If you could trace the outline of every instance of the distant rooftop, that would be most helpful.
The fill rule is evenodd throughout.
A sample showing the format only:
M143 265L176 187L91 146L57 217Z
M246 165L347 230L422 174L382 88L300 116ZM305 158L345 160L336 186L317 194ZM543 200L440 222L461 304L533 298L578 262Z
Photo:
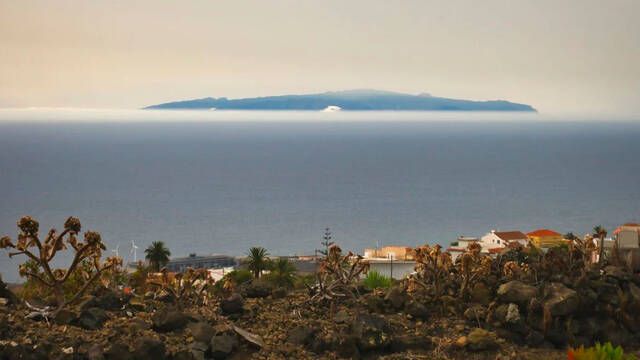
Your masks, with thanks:
M528 237L523 232L519 231L493 231L493 233L501 239L506 241L517 240L525 239Z
M550 236L560 236L561 234L557 232L547 229L540 229L535 231L534 231L527 234L529 236L535 236L539 237Z

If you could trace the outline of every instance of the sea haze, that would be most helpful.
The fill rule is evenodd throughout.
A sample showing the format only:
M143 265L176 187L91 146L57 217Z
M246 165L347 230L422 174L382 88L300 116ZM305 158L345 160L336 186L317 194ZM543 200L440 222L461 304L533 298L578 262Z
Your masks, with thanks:
M542 227L583 234L599 223L610 229L626 221L640 221L640 124L632 122L584 122L577 118L552 121L530 118L461 115L456 119L425 114L367 113L347 116L339 121L304 112L297 115L217 112L213 121L198 121L204 113L147 115L140 111L128 123L126 113L104 116L83 113L43 114L30 118L21 112L4 112L0 121L0 234L16 235L16 220L27 213L40 220L43 237L50 226L61 226L68 215L80 217L84 229L99 230L110 248L120 244L120 255L128 256L131 239L139 246L138 258L152 241L164 240L174 255L197 253L243 254L251 246L260 245L277 255L310 254L319 246L324 227L331 226L336 241L344 248L362 253L363 248L380 244L416 245L426 242L446 245L460 235L480 235L492 229L529 231ZM0 253L0 271L6 280L17 281L16 261ZM143 122L145 116L163 117Z

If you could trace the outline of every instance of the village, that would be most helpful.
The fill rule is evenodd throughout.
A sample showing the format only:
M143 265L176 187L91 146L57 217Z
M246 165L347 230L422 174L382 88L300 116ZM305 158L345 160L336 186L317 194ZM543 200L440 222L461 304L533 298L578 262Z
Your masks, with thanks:
M640 223L624 223L616 228L608 238L606 233L585 234L582 239L571 233L562 234L551 229L538 229L527 233L517 230L498 231L492 230L479 237L461 235L445 249L454 263L472 244L480 245L481 253L495 258L501 253L515 246L534 246L543 251L556 247L571 247L577 240L589 245L592 250L590 261L597 264L600 254L598 249L602 240L604 254L609 254L614 251L624 262L628 268L634 271L640 270ZM364 248L361 257L368 262L370 269L390 278L401 280L414 272L416 264L413 246L390 245L373 248ZM226 274L237 268L242 268L243 256L233 256L216 254L199 256L193 253L186 257L170 258L166 265L167 270L174 272L182 272L188 268L207 269L212 279L219 280ZM299 273L314 273L318 260L318 250L312 255L288 256L278 256L291 262ZM326 229L323 239L325 243L331 240L331 230ZM129 269L135 269L137 263L133 262L129 264Z

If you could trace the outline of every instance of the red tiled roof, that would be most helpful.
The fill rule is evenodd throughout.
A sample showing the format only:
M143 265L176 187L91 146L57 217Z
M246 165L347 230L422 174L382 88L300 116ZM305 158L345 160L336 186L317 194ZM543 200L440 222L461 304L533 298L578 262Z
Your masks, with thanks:
M493 233L501 239L507 241L516 240L527 239L527 236L523 233L519 231L513 231L499 232L497 231Z
M637 227L640 227L640 224L636 223L626 223L621 226Z
M506 249L507 248L496 247L498 248L489 248L488 251L491 254L495 254L500 253Z
M561 234L551 230L547 229L540 229L535 231L534 231L527 234L529 236L543 237L548 236L557 236L561 235Z

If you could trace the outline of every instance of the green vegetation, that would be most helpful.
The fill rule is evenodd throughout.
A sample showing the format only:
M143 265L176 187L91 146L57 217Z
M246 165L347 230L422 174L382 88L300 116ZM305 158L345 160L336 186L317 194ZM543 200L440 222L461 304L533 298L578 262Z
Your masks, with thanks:
M150 266L146 266L144 262L140 261L137 265L135 271L129 275L128 283L131 288L136 289L143 295L147 290L147 282L148 276L150 272Z
M270 267L270 273L266 274L264 277L268 282L277 287L292 288L294 283L295 274L296 270L294 266L288 259L284 258L280 258L273 262Z
M392 279L379 273L378 271L374 270L370 270L367 274L367 276L363 279L363 283L365 287L372 290L378 288L389 288L392 284Z
M608 342L603 345L598 343L593 347L586 348L582 347L575 349L569 349L568 354L568 359L571 360L635 360L636 356L629 354L624 354L623 349L619 346L615 347L610 343Z
M249 270L253 273L256 279L260 278L260 276L263 270L267 270L269 265L268 253L266 249L262 247L253 247L249 249L247 262Z
M294 282L293 285L294 289L300 290L303 289L307 289L313 286L316 282L316 277L314 273L302 274L298 273L294 278Z
M233 280L234 282L235 283L239 285L251 281L253 277L253 275L250 271L246 270L233 270L225 275L224 278Z
M253 273L247 270L234 270L224 275L222 279L216 282L213 287L213 292L216 294L221 294L224 292L224 288L225 284L233 284L234 287L236 287L249 282L253 279Z
M157 272L168 263L171 253L162 241L154 241L145 251L145 257L151 265L152 269Z

